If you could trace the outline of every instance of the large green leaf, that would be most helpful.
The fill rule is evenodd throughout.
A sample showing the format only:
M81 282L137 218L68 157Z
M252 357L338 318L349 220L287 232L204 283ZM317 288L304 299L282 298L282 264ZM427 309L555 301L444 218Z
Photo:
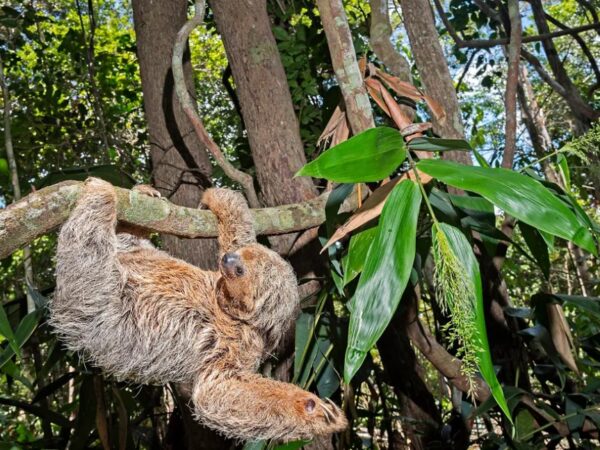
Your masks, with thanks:
M538 229L571 241L591 253L596 254L596 247L592 236L588 229L566 205L550 192L538 181L514 171L500 168L488 168L467 166L448 161L428 159L421 161L417 164L419 170L449 185L462 189L478 193L504 211L514 217Z
M378 231L368 252L363 270L353 298L344 368L344 380L349 382L361 366L368 352L375 344L387 326L393 315L409 280L415 256L417 222L421 200L421 194L417 185L408 179L396 186L386 201L379 222Z
M403 138L398 130L387 127L379 127L367 130L329 149L313 161L304 166L296 175L301 176L311 176L317 178L324 178L332 181L344 183L371 182L380 180L391 174L406 158L406 152Z
M456 228L441 222L438 226L447 238L451 250L464 267L466 276L470 278L470 284L474 289L476 325L480 346L480 350L478 353L478 364L480 372L482 376L488 385L494 398L507 417L512 420L504 395L502 388L497 379L493 365L490 352L486 329L481 277L478 263L473 253L471 245L463 233Z

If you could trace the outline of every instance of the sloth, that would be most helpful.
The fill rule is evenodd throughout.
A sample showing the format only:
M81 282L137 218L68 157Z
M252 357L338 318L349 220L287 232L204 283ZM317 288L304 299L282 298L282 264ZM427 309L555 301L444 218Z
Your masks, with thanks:
M77 205L60 231L57 250L56 291L50 306L50 323L67 348L117 379L149 384L180 382L192 384L191 404L198 420L228 437L240 440L275 439L303 439L336 432L346 429L347 421L341 410L330 400L324 400L294 385L266 378L256 373L262 362L274 351L286 330L292 325L299 309L297 282L291 266L275 252L257 243L251 214L241 194L225 189L208 189L201 200L217 217L220 252L218 271L205 271L158 250L140 233L117 233L117 198L113 185L91 177L85 183ZM138 190L151 195L157 192L146 188Z

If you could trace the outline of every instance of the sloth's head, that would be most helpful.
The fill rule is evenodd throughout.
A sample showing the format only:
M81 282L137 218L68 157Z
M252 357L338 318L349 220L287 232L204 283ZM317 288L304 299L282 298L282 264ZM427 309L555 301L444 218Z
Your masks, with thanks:
M221 309L232 317L243 321L255 327L265 339L267 348L272 350L277 344L283 334L297 315L299 303L296 278L291 266L275 252L259 244L253 243L223 254L219 263L219 269L222 276L220 284L222 295L218 296Z

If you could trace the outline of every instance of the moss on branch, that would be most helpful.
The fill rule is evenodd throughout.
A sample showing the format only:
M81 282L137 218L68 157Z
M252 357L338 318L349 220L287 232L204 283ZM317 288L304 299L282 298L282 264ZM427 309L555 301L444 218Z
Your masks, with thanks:
M18 202L0 211L0 259L5 258L17 249L39 237L58 228L68 217L75 205L82 186L81 182L68 181L53 185L32 193ZM142 227L155 232L170 234L186 238L208 238L217 236L216 218L210 211L177 206L164 199L153 198L128 189L116 188L118 196L118 218L122 222ZM271 235L289 233L319 226L325 219L324 209L328 193L303 203L267 208L253 209L256 230L259 235ZM342 210L351 210L356 205L346 204Z

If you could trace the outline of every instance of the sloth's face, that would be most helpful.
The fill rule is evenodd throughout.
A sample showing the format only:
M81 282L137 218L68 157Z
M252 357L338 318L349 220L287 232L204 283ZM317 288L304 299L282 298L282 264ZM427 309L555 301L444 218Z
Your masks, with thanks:
M291 266L275 252L259 244L252 244L241 248L234 252L225 253L221 258L219 265L219 269L222 276L221 281L224 295L219 302L222 309L231 316L251 323L268 334L289 323L293 318L298 306L297 282Z

